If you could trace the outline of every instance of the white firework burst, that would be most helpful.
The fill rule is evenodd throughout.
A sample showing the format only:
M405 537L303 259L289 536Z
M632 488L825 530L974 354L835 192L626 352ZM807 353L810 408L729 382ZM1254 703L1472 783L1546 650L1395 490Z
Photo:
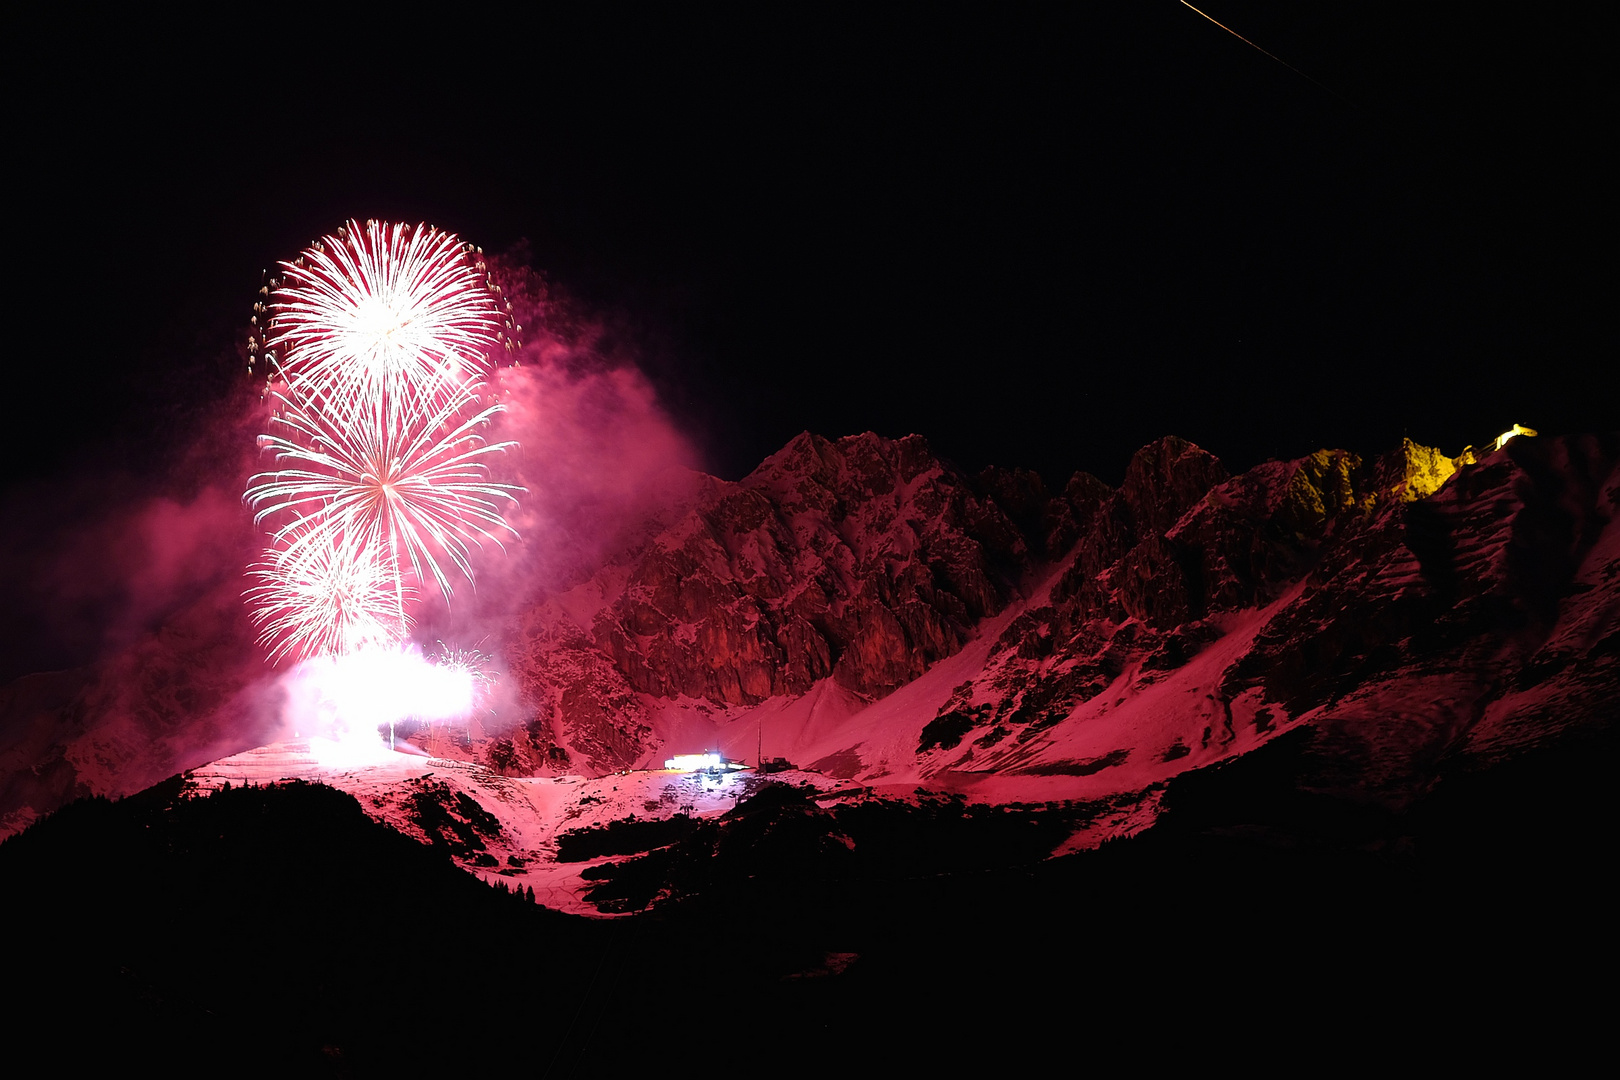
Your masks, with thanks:
M494 351L514 348L516 326L478 251L455 236L427 226L351 221L280 267L255 304L249 354L264 360L277 411L260 446L274 453L275 468L250 477L245 497L259 526L270 529L273 546L249 572L259 582L246 594L273 662L291 653L340 655L372 643L398 645L410 628L406 601L430 578L448 602L453 590L444 562L472 582L472 548L515 535L501 514L521 489L492 480L489 463L512 443L489 441L482 434L503 407L483 394Z
M374 551L350 548L332 531L306 525L285 535L283 544L267 550L248 575L259 583L245 592L254 624L260 628L259 644L269 649L272 663L294 653L300 657L346 655L369 645L388 645L401 639L411 628L404 604L406 594L391 563Z
M281 431L260 440L277 455L278 470L253 476L245 498L254 507L256 523L296 515L275 534L277 538L310 522L341 539L337 546L387 553L400 576L407 560L420 581L430 575L448 600L454 590L438 559L445 556L469 581L473 579L469 545L515 535L502 516L503 504L515 502L519 487L491 481L485 459L515 444L486 442L478 432L503 408L497 403L474 410L479 401L476 387L458 387L431 413L394 414L379 402L348 416L318 410L294 391L282 398L283 407L276 420Z
M297 260L280 264L281 278L267 294L263 343L272 379L279 378L326 411L349 413L384 401L395 410L432 409L441 396L488 373L490 355L509 343L507 308L477 254L456 236L425 226L353 222L310 246Z

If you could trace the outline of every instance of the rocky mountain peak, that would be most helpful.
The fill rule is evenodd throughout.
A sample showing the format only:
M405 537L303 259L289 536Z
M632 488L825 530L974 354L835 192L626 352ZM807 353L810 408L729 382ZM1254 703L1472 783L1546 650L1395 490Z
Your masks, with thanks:
M1226 470L1214 456L1184 439L1169 435L1138 450L1129 462L1120 494L1139 535L1163 535L1214 486L1227 479Z
M528 728L533 760L552 760L555 747L592 748L586 755L594 768L619 767L640 757L641 743L627 728L613 738L589 737L584 727L600 723L600 709L585 717L566 708L564 700L621 701L627 693L702 700L720 709L755 705L767 698L803 694L825 677L854 694L875 698L907 683L962 646L978 621L1003 609L1031 564L1025 536L998 503L933 454L919 435L890 440L870 432L833 441L804 432L739 483L719 485L650 543L630 567L621 590L597 610L589 627L578 627L606 664L561 663L561 641L576 651L580 638L546 625L529 626L513 660L538 715ZM557 605L541 622L566 619L566 605Z
M1429 497L1440 489L1460 466L1475 463L1475 456L1469 449L1457 458L1450 458L1437 448L1424 446L1404 437L1400 446L1379 458L1375 466L1377 489L1405 503Z
M899 439L888 439L869 432L833 441L804 431L740 482L746 488L766 488L793 503L793 496L809 496L812 491L829 494L835 499L857 502L913 483L924 471L941 467L922 436L912 434Z

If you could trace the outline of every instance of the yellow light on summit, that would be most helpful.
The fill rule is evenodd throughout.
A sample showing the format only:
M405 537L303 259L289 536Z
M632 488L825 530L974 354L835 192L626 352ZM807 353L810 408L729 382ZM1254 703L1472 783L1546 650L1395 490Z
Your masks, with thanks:
M1517 436L1521 435L1534 437L1538 434L1536 430L1515 423L1510 430L1498 436L1495 440L1493 447L1493 451L1501 449L1508 441Z

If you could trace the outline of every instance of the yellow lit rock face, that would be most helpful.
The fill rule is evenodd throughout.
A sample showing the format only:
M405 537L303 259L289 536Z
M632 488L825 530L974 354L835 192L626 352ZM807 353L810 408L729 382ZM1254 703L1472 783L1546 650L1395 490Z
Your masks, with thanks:
M1447 456L1436 448L1423 446L1408 439L1403 439L1400 453L1404 458L1404 479L1399 479L1394 488L1394 493L1399 495L1402 501L1409 502L1425 498L1435 493L1458 468L1458 461Z
M1361 460L1357 455L1341 450L1321 449L1303 460L1291 488L1296 490L1303 486L1315 493L1313 511L1324 518L1347 510L1371 508L1371 496L1358 496L1356 477L1361 468ZM1309 481L1301 486L1300 480Z
M1361 459L1357 455L1341 450L1322 449L1298 461L1272 517L1275 524L1283 531L1301 537L1320 537L1330 521L1348 511L1372 509L1374 496L1360 490Z

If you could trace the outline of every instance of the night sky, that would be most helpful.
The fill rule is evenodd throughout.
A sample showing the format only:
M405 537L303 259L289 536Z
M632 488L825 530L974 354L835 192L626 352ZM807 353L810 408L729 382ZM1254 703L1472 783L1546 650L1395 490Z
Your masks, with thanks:
M13 243L5 481L45 483L106 465L160 479L180 444L228 399L260 271L353 216L430 221L498 252L526 239L531 264L611 327L718 475L736 479L798 432L920 434L960 466L1029 465L1057 484L1079 467L1115 484L1136 447L1170 432L1194 439L1237 469L1329 445L1380 453L1406 434L1454 453L1519 421L1549 433L1617 426L1613 393L1601 385L1615 355L1611 153L1614 149L1613 23L1584 15L1383 5L1213 4L1206 11L1303 72L1296 73L1175 2L1102 6L759 12L602 10L515 21L482 6L452 24L350 23L266 6L232 24L154 19L13 25L8 125Z

